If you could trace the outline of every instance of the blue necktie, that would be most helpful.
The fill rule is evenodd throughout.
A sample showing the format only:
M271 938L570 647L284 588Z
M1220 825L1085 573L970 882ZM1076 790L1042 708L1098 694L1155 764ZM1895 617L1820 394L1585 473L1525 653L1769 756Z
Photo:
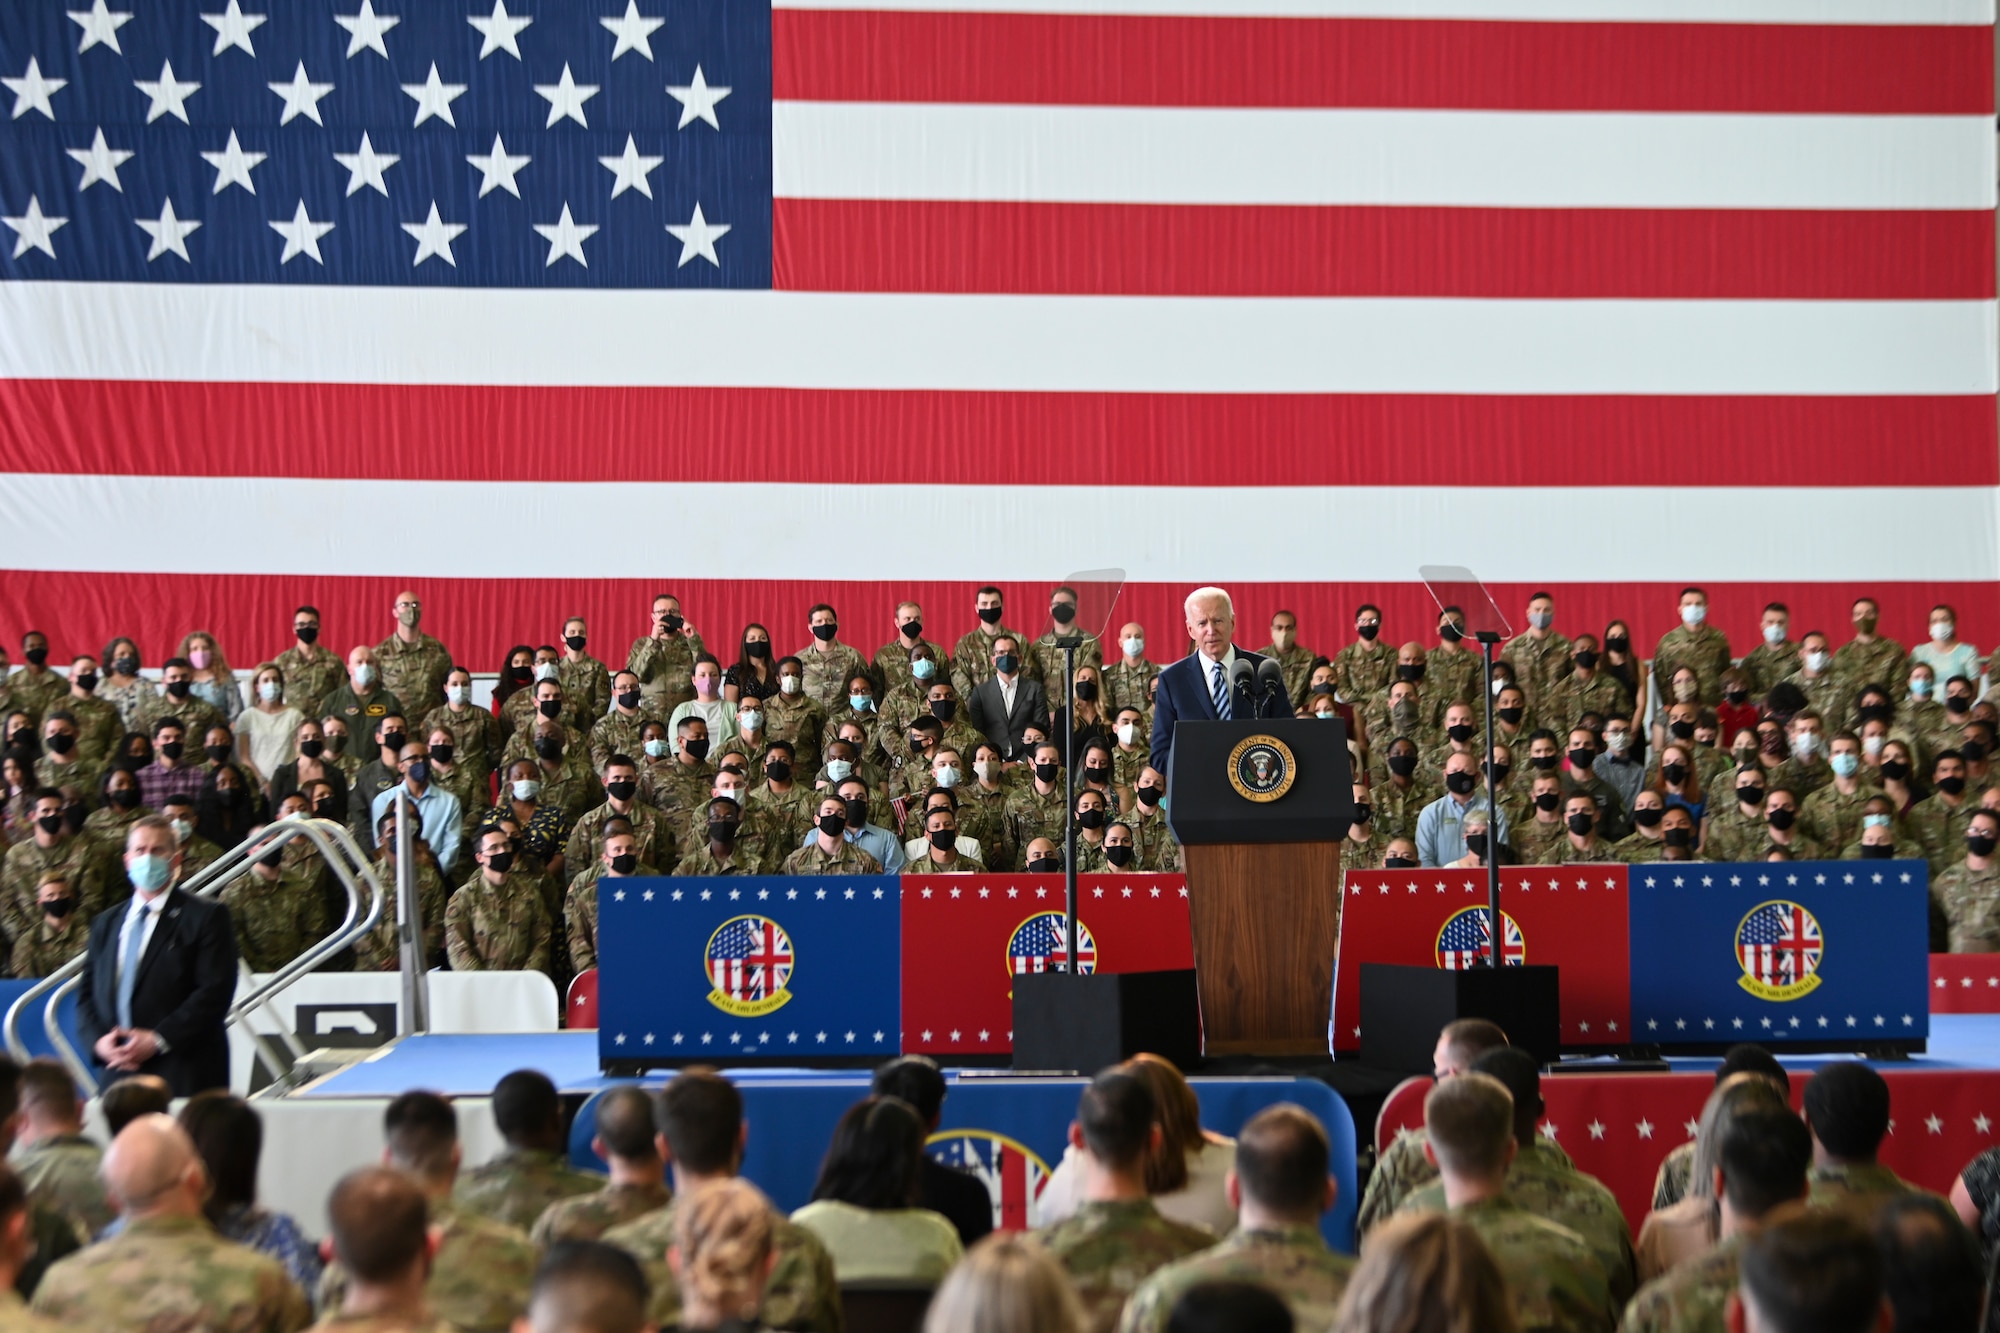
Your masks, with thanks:
M148 913L142 908L140 914L132 923L121 956L116 995L118 1023L122 1028L133 1027L132 1004L137 972L144 940L144 930Z
M1230 720L1229 696L1225 680L1225 674L1221 662L1216 662L1212 678L1212 698L1218 719L1223 720Z

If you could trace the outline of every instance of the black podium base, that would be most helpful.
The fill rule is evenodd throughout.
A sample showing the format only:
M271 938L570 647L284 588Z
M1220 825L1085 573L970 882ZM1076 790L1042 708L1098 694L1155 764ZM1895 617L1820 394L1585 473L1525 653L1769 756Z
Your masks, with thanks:
M1433 1056L1442 1027L1459 1018L1483 1018L1497 1023L1507 1034L1511 1045L1530 1052L1540 1065L1555 1064L1560 1054L1558 969L1552 965L1448 970L1431 967L1363 963L1360 970L1361 1058L1368 1065L1420 1073L1433 1073Z
M1071 1071L1089 1076L1140 1051L1160 1055L1184 1070L1194 1067L1200 1056L1200 1021L1194 970L1073 976L1062 972L1017 976L1013 991L1013 1066L1016 1070Z

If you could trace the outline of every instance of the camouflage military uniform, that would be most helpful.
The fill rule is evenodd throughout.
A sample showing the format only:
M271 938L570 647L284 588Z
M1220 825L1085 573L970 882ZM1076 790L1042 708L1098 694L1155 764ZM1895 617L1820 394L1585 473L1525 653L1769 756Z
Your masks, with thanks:
M1725 1311L1729 1296L1737 1289L1739 1264L1744 1237L1740 1233L1723 1239L1712 1249L1647 1283L1626 1309L1620 1327L1622 1333L1724 1333Z
M535 1223L529 1237L540 1251L545 1252L554 1244L566 1241L593 1241L601 1239L606 1232L668 1205L673 1194L663 1181L650 1181L643 1184L607 1184L592 1193L572 1195L549 1204Z
M1924 847L1932 878L1936 879L1963 861L1967 853L1964 839L1971 817L1978 812L1978 804L1968 796L1954 809L1945 804L1942 793L1934 793L1914 805L1905 816L1906 827ZM8 858L10 868L16 852L9 852Z
M855 844L841 839L836 852L828 854L816 839L788 855L783 862L779 873L787 875L879 875L884 873L879 860Z
M611 702L611 673L607 665L585 652L580 652L573 658L565 656L558 661L558 681L563 686L565 698L586 729L607 712Z
M307 912L315 908L318 895L317 867L303 864L281 867L276 878L268 881L251 868L235 876L219 895L229 911L241 959L255 973L275 972L298 957L308 944Z
M358 765L373 757L378 749L373 742L374 728L381 718L393 713L410 720L401 698L378 683L365 697L357 694L349 680L344 680L323 702L324 716L340 717L347 722L349 729L349 750Z
M1340 699L1353 703L1385 690L1395 680L1396 648L1378 639L1374 641L1358 639L1339 650L1331 660L1337 694Z
M794 773L801 775L818 770L821 760L821 742L828 710L803 694L789 696L779 693L764 700L765 730L770 739L787 741L794 746Z
M775 1262L767 1282L759 1320L763 1327L782 1330L808 1330L812 1333L841 1333L843 1322L832 1257L816 1236L773 1210L771 1239ZM626 1250L639 1260L651 1284L652 1298L648 1316L661 1328L677 1326L680 1316L679 1284L668 1265L666 1252L675 1242L676 1203L672 1203L605 1233L603 1240Z
M848 693L847 684L856 672L866 672L868 664L858 651L842 642L823 647L815 637L810 646L799 651L796 655L803 665L802 693L816 702L830 715L844 710Z
M1159 675L1161 668L1143 657L1137 665L1126 666L1122 655L1102 669L1103 685L1102 700L1108 712L1115 717L1116 711L1128 706L1140 708L1147 718L1145 732L1150 733L1151 706L1146 698L1149 683Z
M44 872L62 870L78 898L77 916L85 920L106 905L96 864L97 848L91 840L75 834L65 834L51 847L45 849L29 838L8 849L0 867L0 928L9 940L20 939L42 915L35 902L37 886Z
M1034 1234L1068 1275L1084 1306L1087 1328L1094 1333L1109 1333L1116 1328L1126 1300L1159 1268L1214 1246L1218 1238L1206 1229L1165 1218L1148 1198L1111 1202L1085 1202L1074 1215Z
M89 918L74 910L59 929L52 928L46 915L39 915L34 924L13 942L10 976L23 979L46 977L86 950L88 942Z
M102 769L105 761L115 753L124 734L124 725L117 709L111 704L94 696L82 698L67 696L60 703L76 718L78 729L77 751L80 757Z
M558 1152L509 1147L489 1161L460 1175L453 1191L453 1203L461 1209L524 1230L532 1226L552 1203L575 1196L592 1194L604 1188L607 1180L601 1174L576 1169Z
M1849 1213L1865 1226L1872 1226L1875 1215L1885 1205L1907 1194L1922 1191L1899 1177L1887 1167L1879 1164L1854 1164L1846 1166L1814 1165L1809 1172L1808 1206L1817 1209L1832 1209Z
M1237 1230L1209 1249L1165 1266L1146 1280L1130 1298L1118 1326L1122 1333L1164 1333L1173 1304L1188 1290L1208 1282L1238 1280L1254 1282L1281 1295L1292 1313L1296 1329L1331 1329L1341 1298L1353 1273L1354 1260L1329 1249L1317 1230L1305 1226L1279 1229Z
M204 1218L151 1217L129 1221L119 1235L68 1257L51 1268L36 1291L33 1309L70 1327L135 1330L178 1328L227 1329L253 1333L293 1333L308 1326L312 1317L307 1299L275 1259L220 1238Z
M1356 1220L1357 1235L1364 1238L1372 1228L1397 1211L1410 1196L1439 1179L1438 1169L1426 1158L1427 1131L1420 1127L1400 1131L1379 1157L1365 1189ZM1530 1151L1541 1157L1549 1167L1574 1170L1574 1164L1563 1149L1551 1139L1539 1138Z
M1584 713L1593 712L1607 720L1614 717L1629 718L1633 711L1633 703L1625 686L1617 677L1601 670L1594 670L1586 680L1580 672L1573 672L1555 684L1538 704L1538 718L1542 724L1562 735L1575 728Z
M1587 1243L1574 1230L1531 1214L1505 1195L1452 1209L1452 1215L1470 1226L1486 1243L1508 1284L1521 1333L1609 1333L1617 1324L1617 1311L1604 1272Z
M492 970L548 970L550 963L552 929L540 879L510 872L497 888L486 881L483 870L475 869L471 877L454 893L446 911L446 945L450 968L455 971Z
M1016 789L1009 801L1008 816L1016 843L1024 851L1035 838L1048 837L1061 846L1067 818L1066 780L1060 773L1048 794L1039 793L1032 784Z
M1884 685L1893 691L1906 676L1908 667L1906 650L1897 641L1879 634L1871 644L1852 640L1834 651L1831 665L1832 673L1842 679L1851 697L1872 683ZM1829 716L1829 726L1839 725Z
M626 668L639 677L643 700L665 718L677 704L693 699L692 672L695 657L705 650L701 635L683 627L681 632L661 639L650 636L635 639L628 653Z
M415 643L406 643L393 632L374 648L374 657L382 688L425 715L443 700L443 685L454 666L449 650L436 638L418 631Z
M670 864L677 856L675 837L671 821L656 809L634 798L629 812L619 813L607 802L584 814L571 828L565 851L565 865L572 874L601 860L604 842L603 828L610 819L619 818L629 821L636 844L634 850L640 860L653 865Z
M619 754L643 764L645 758L641 733L647 722L665 720L642 708L629 715L613 709L593 722L586 742L593 770L601 777L612 755Z
M1064 669L1064 651L1055 645L1055 637L1052 631L1043 635L1025 648L1024 657L1033 663L1035 675L1044 683L1049 708L1052 713L1064 706L1068 693L1068 684ZM1075 654L1075 664L1078 669L1088 666L1096 667L1101 675L1103 667L1103 649L1100 641L1095 635L1085 635Z
M432 1313L458 1333L509 1333L515 1320L527 1312L538 1255L528 1237L519 1230L457 1206L452 1200L431 1200L430 1221L440 1232L439 1245L424 1295ZM340 1264L328 1264L318 1290L321 1309L338 1309L344 1298L347 1278Z
M427 740L431 731L442 728L450 732L454 739L456 767L473 771L482 779L496 768L505 738L498 719L489 711L468 705L462 710L455 710L447 703L430 710L422 720L418 731L412 734Z
M1773 685L1799 671L1802 667L1801 646L1787 638L1775 647L1763 642L1741 660L1740 667L1750 678L1750 692L1753 701L1761 701Z
M600 860L573 877L565 898L563 909L568 952L572 966L579 972L598 966L598 900L599 884L608 877ZM642 860L629 878L660 876L664 872Z
M306 717L315 720L325 715L324 703L347 680L343 657L315 645L311 658L306 657L296 643L272 660L283 673L286 700Z
M400 967L399 910L396 900L395 863L385 857L375 864L387 898L378 924L366 935L355 942L353 971L394 971ZM422 928L423 956L427 964L445 953L445 921L449 900L438 866L429 857L420 857L414 864L416 893Z
M95 1142L81 1135L53 1135L16 1149L8 1158L32 1201L48 1208L68 1220L85 1240L99 1235L118 1215L99 1176L103 1152Z
M1662 694L1671 703L1671 680L1677 670L1684 665L1697 675L1699 702L1713 706L1721 701L1721 675L1731 667L1732 659L1726 636L1711 625L1704 623L1691 628L1683 624L1667 632L1658 642L1652 667L1653 675L1666 686Z
M1881 792L1865 776L1857 780L1854 794L1845 794L1831 781L1802 799L1796 827L1824 849L1841 849L1860 835L1866 802Z
M1598 1261L1614 1301L1621 1306L1632 1297L1637 1278L1632 1236L1615 1195L1596 1178L1556 1163L1545 1153L1529 1149L1519 1152L1507 1175L1506 1190L1508 1199L1534 1215L1568 1228L1582 1237ZM1442 1183L1432 1183L1405 1200L1399 1211L1442 1211L1447 1207Z
M1950 928L1950 951L1956 953L1980 953L2000 951L2000 864L1977 871L1962 862L1938 876L1931 887L1932 897L1941 904Z

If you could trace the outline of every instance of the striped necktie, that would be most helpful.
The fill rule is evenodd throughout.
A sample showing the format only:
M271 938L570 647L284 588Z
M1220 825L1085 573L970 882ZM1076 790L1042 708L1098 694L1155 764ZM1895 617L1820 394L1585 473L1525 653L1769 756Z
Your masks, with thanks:
M1221 720L1230 720L1230 702L1222 663L1215 662L1211 677L1211 695L1216 711L1217 718Z

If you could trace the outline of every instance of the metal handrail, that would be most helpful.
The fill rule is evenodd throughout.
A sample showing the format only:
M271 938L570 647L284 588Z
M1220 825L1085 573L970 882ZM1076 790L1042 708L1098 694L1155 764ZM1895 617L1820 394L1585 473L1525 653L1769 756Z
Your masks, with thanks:
M348 908L341 925L232 1005L224 1024L239 1024L275 1080L283 1077L284 1065L266 1037L247 1024L247 1016L309 971L361 938L379 922L385 896L371 864L348 829L332 820L294 818L275 822L223 855L180 887L193 896L212 897L249 863L253 848L259 856L302 836L314 843L348 894ZM83 1088L93 1095L100 1088L95 1075L61 1029L58 1016L61 1002L79 986L87 955L80 954L18 996L0 1022L8 1051L21 1062L31 1056L19 1032L21 1018L29 1006L47 995L43 1016L44 1030L57 1055ZM279 1024L297 1056L305 1049Z

